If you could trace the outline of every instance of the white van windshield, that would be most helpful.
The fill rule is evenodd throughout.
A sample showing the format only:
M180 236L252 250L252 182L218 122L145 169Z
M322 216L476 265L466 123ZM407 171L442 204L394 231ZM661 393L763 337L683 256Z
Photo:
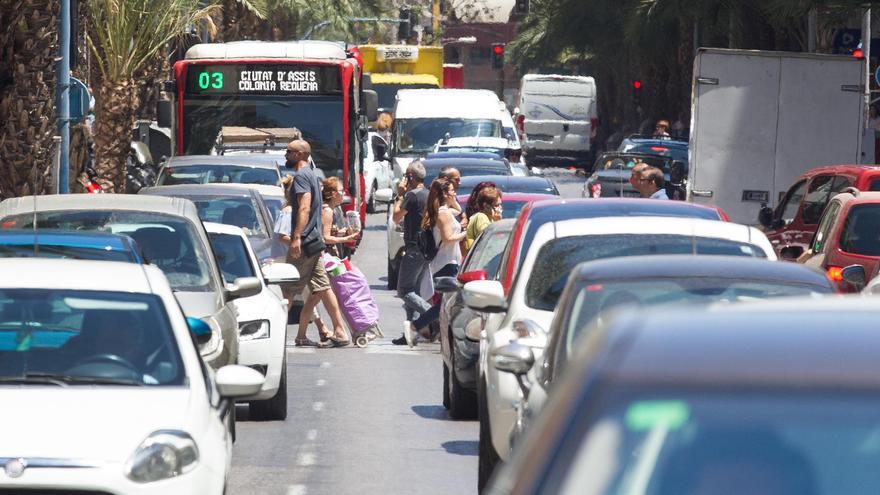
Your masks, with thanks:
M433 118L415 118L411 119L397 119L394 124L394 139L398 154L415 154L431 152L438 141L447 136L451 138L458 137L501 137L501 125L499 120L487 119Z

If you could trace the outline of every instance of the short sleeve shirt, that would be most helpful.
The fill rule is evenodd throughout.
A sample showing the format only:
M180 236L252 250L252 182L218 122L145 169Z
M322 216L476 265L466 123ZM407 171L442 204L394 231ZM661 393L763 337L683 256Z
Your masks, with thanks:
M485 213L479 212L470 218L466 233L466 244L469 250L475 241L479 236L491 223L491 221Z
M311 166L305 166L296 172L291 190L293 197L289 199L293 209L291 224L291 232L295 232L299 215L297 213L303 205L299 203L300 194L311 193L311 198L309 216L305 226L302 230L302 236L305 237L314 229L320 229L321 215L321 205L322 201L320 184Z
M404 240L408 243L416 243L418 239L418 233L421 229L421 225L424 209L427 202L429 190L422 186L421 188L408 191L405 195L401 207L407 212L403 219L404 233Z

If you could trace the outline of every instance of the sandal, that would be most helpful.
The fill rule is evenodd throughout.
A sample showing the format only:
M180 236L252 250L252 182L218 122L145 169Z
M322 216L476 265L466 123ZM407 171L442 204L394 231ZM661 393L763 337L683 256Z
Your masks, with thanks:
M322 347L319 343L313 341L306 337L304 338L295 338L295 347Z
M343 347L347 346L351 344L351 340L340 340L332 336L328 338L332 343L332 347Z

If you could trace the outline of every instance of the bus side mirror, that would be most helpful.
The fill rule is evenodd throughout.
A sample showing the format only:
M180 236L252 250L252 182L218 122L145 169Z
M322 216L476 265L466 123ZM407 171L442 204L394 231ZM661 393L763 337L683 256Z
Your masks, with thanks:
M376 121L378 117L378 95L376 91L372 90L363 90L363 107L367 120L371 122Z
M173 108L171 100L159 100L157 103L157 125L160 127L171 127L171 119Z

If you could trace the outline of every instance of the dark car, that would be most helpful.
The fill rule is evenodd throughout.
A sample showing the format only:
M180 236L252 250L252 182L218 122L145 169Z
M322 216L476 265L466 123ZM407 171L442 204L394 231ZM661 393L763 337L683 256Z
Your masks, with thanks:
M225 185L198 185L159 186L140 189L139 194L185 198L195 203L202 221L238 226L244 230L260 262L273 258L277 258L283 261L284 249L274 235L274 220L262 196L255 189Z
M630 181L633 167L639 163L644 163L662 170L665 178L667 195L672 199L684 199L684 182L688 174L687 162L675 160L670 157L631 152L608 152L600 155L596 160L593 166L592 173L585 182L581 196L590 198L609 197L640 197L640 193L634 189Z
M80 232L41 230L37 232L30 230L0 231L0 257L35 257L128 262L141 264L145 262L140 248L134 240L126 235L98 232Z
M534 176L523 177L519 176L475 175L463 176L456 193L460 196L468 196L477 184L488 181L495 183L496 187L504 193L517 193L540 194L559 196L560 194L555 184L550 180L542 177Z
M810 249L810 244L822 215L831 198L850 186L862 191L880 191L880 167L872 165L836 165L816 168L802 174L782 197L775 209L766 206L761 209L759 220L778 255L781 259L794 260Z
M682 161L687 163L688 159L688 140L685 138L661 137L657 137L650 135L631 135L622 141L617 151L644 154L668 158L672 160Z
M831 495L876 493L880 488L876 471L880 452L873 442L880 427L876 412L880 404L880 336L875 325L880 315L875 303L861 298L830 297L823 299L801 298L700 309L692 308L620 313L614 321L582 340L543 412L507 467L496 476L490 494L642 493L669 495L704 493Z
M558 301L553 321L548 331L548 342L542 357L534 368L536 382L531 388L518 426L520 430L527 428L531 418L540 411L553 382L558 379L585 328L601 328L606 321L607 311L625 306L636 308L660 305L679 304L699 305L725 304L769 298L829 294L836 292L834 285L822 272L791 263L782 263L745 257L719 256L658 255L608 259L582 263L573 270Z
M437 177L441 169L449 166L457 168L460 172L462 177L474 175L493 175L510 176L512 173L510 166L506 161L492 159L472 158L468 158L464 159L460 158L439 158L421 160L426 170L425 187L430 187L430 183Z
M457 278L449 277L438 278L436 282L437 291L444 292L440 315L441 343L441 353L443 361L443 404L449 410L450 416L456 419L475 418L477 410L477 365L480 347L480 332L479 315L465 305L460 288L469 281L492 279L496 276L502 252L509 236L515 225L514 220L502 220L494 222L483 232L469 251L462 264L461 272Z

